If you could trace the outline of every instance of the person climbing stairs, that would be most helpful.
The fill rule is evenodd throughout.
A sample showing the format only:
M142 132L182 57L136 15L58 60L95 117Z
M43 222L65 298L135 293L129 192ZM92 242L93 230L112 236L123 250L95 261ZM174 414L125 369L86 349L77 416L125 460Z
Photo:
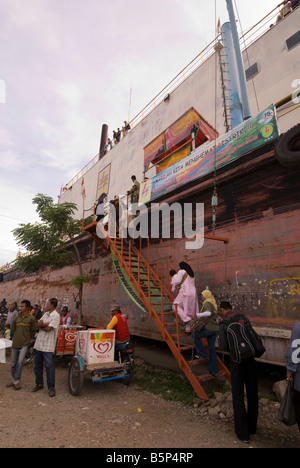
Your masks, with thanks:
M121 266L124 270L135 288L139 297L143 303L150 317L154 322L164 341L166 342L178 363L178 365L190 382L199 398L207 401L209 398L201 383L214 378L211 374L202 374L198 375L196 370L198 365L208 362L210 359L196 359L194 352L194 345L190 337L191 344L187 344L188 339L188 335L181 330L180 318L178 317L177 308L173 309L172 305L174 300L169 290L165 287L157 274L143 256L141 252L141 241L139 248L134 245L133 241L122 238L116 231L116 237L110 237L101 224L94 221L90 225L83 226L83 230L90 233L97 243L116 256ZM230 383L230 372L218 356L219 375L223 375ZM104 230L100 239L97 233L96 228ZM207 341L203 339L201 340L208 353ZM187 357L187 351L191 352L191 357Z

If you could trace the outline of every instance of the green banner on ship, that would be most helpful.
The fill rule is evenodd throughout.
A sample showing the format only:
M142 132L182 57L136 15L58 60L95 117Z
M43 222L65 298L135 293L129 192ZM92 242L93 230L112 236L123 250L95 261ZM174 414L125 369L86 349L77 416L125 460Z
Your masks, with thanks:
M140 185L140 195L139 200L140 204L144 204L161 197L187 184L219 169L235 161L242 156L277 139L279 136L275 107L272 105L261 113L245 122L225 135L203 145L198 147L197 149L184 159L178 162Z
M147 311L134 286L130 280L124 269L122 267L118 259L115 254L111 252L112 256L113 264L120 281L129 297L133 300L133 301L143 312L147 313Z

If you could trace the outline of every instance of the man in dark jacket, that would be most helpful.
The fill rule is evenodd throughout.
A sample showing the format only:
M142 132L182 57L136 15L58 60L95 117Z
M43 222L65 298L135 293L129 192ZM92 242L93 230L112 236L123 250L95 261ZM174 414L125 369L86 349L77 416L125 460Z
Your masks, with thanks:
M230 323L241 320L245 322L249 320L240 314L234 314L230 302L221 302L220 307L221 314L226 318L220 323L219 336L219 340L220 348L224 351L229 351L230 355L230 366L232 390L235 430L237 437L244 442L250 442L250 435L256 433L258 414L258 389L256 371L256 365L254 356L247 357L246 359L242 359L240 363L233 362L229 347L227 335L227 329ZM246 386L247 404L247 411L244 402L244 386Z

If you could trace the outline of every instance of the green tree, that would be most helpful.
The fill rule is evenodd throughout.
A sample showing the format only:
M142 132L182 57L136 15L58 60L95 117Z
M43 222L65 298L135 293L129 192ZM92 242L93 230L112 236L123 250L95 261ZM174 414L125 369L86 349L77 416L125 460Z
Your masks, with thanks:
M61 268L73 261L78 265L79 275L72 279L71 283L78 289L78 324L83 325L82 303L83 295L83 285L87 280L83 273L82 262L76 241L82 232L81 221L74 219L74 214L77 208L76 204L70 203L54 204L51 197L41 194L37 194L33 201L36 206L36 210L42 222L33 224L29 223L20 225L12 231L18 244L27 250L31 254L18 257L15 264L18 269L27 273L31 273L36 272L45 266L49 266L55 268Z

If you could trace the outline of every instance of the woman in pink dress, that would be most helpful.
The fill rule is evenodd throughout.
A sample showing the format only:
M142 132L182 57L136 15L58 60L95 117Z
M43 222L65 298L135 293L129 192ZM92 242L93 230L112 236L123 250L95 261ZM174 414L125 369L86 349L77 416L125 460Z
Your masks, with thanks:
M173 303L173 311L176 312L176 304L177 308L178 315L182 321L186 324L190 321L199 310L198 300L197 295L195 284L195 276L193 271L189 264L182 262L178 265L180 269L177 274L172 280L172 292L175 292L176 287L180 289L177 296ZM191 332L187 324L184 331Z

